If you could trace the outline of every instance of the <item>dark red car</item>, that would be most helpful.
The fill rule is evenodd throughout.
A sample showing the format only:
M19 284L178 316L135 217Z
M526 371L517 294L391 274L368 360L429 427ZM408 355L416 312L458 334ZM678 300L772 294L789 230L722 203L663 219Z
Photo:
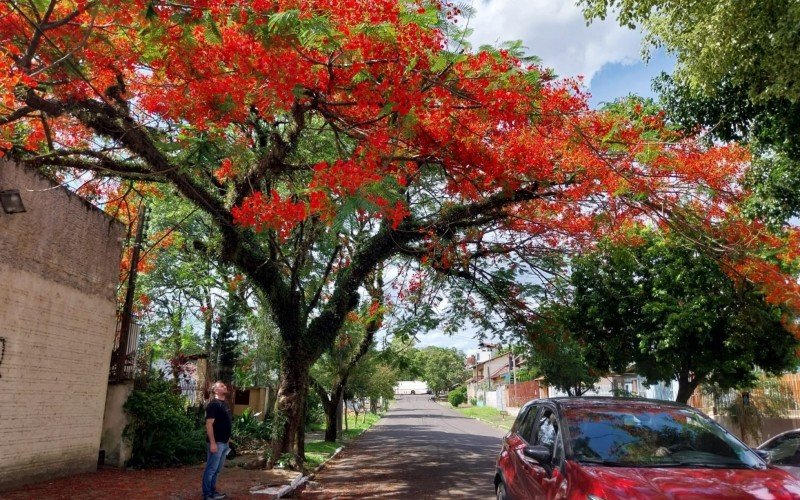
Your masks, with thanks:
M785 471L770 466L755 452L699 411L682 404L644 399L585 397L533 400L522 408L510 432L506 435L497 463L495 486L498 500L548 499L557 498L588 500L639 499L722 499L748 498L767 499L800 499L800 482Z

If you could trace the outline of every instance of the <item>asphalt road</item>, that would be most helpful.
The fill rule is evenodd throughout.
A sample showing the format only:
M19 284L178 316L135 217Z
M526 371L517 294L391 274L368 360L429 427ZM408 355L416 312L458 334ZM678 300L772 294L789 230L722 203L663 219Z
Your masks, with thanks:
M384 417L371 429L344 450L342 454L327 464L300 497L307 499L385 498L419 499L424 498L494 498L493 479L495 460L500 448L503 431L469 418L430 400L428 396L398 396L398 400Z

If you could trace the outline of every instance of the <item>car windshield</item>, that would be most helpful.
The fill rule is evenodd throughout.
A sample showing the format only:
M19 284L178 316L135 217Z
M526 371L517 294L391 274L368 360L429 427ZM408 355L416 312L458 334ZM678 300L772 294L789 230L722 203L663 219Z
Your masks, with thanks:
M592 407L576 407L564 409L573 454L577 461L612 466L663 467L686 467L761 468L765 465L754 453L707 418L690 409L663 406L641 407L631 405L623 410Z

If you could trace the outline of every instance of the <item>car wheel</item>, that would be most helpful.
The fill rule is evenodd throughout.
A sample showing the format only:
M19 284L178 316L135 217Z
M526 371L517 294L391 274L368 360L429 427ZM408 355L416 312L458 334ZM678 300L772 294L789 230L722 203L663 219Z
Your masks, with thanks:
M412 390L410 393L411 395L415 395L415 391Z
M509 498L506 491L506 488L503 482L501 482L497 485L496 492L496 496L497 500L509 500Z

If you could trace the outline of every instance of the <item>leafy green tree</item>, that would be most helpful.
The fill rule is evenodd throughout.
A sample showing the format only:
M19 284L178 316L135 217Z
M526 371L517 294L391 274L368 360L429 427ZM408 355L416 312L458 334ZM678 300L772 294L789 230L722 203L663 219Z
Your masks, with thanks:
M756 367L774 374L797 366L796 350L799 341L783 325L787 312L776 306L766 304L763 296L743 283L738 283L721 269L718 262L700 253L684 240L671 236L662 237L644 232L642 244L634 247L606 244L597 251L575 260L571 276L572 296L566 322L572 333L589 347L583 351L589 365L620 372L635 362L636 370L649 382L677 380L679 384L676 400L685 403L700 383L711 382L725 388L750 384L754 380Z
M147 341L160 343L162 356L173 359L185 354L204 353L211 362L211 375L228 383L232 382L234 367L237 361L247 319L252 313L248 300L249 290L243 277L236 274L232 266L219 263L206 250L216 236L206 217L185 201L166 190L164 196L150 200L149 225L151 234L138 289L141 305L146 312L144 316Z
M348 391L352 398L365 402L369 402L370 411L376 412L378 400L382 398L386 402L394 397L394 387L397 382L397 370L387 364L380 352L373 350L363 359L358 368L353 374L348 385Z
M331 442L336 441L339 423L339 409L348 392L348 386L354 384L353 380L364 373L370 372L373 368L365 359L374 347L375 336L382 324L384 313L382 302L383 296L383 281L381 272L376 272L372 282L367 285L372 300L369 304L365 304L360 313L351 315L351 319L340 328L340 333L333 347L324 354L311 369L311 383L322 403L326 416L325 440Z
M465 367L465 356L463 352L454 348L446 348L434 346L429 346L418 350L416 355L417 361L421 370L422 378L427 384L429 389L437 395L454 387L464 382L469 376Z
M527 362L535 368L537 372L543 376L549 385L565 392L570 396L580 396L592 389L599 380L602 370L590 364L591 354L588 352L592 349L602 349L602 346L588 345L585 340L573 334L573 326L569 323L575 318L568 306L554 305L542 309L537 320L532 322L527 332L530 345Z

